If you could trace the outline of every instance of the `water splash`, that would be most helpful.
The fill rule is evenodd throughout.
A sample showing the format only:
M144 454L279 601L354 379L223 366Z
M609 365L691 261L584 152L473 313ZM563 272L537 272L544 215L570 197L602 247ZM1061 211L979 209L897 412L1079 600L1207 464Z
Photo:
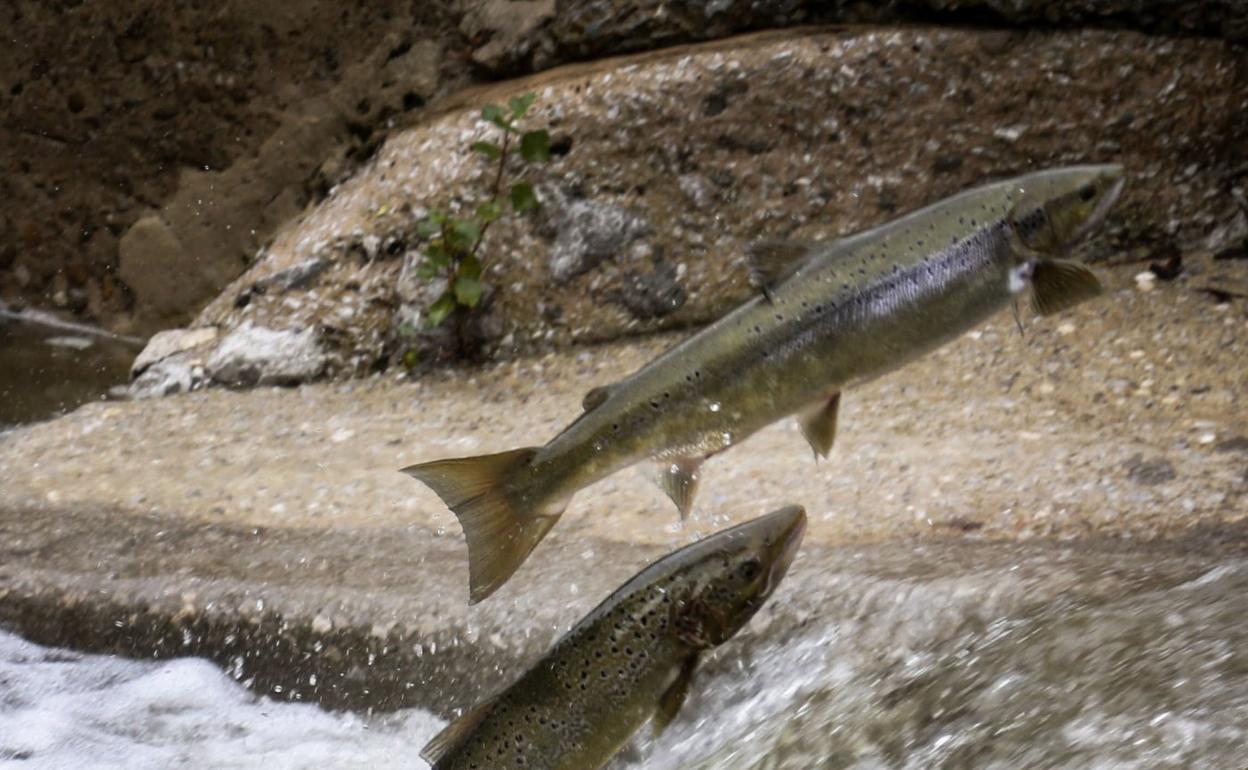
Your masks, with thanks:
M416 755L441 726L441 721L423 711L410 710L382 717L329 713L309 704L276 703L253 695L208 661L188 658L156 663L125 660L103 655L82 655L34 645L0 632L0 766L32 770L160 770L177 767L202 769L321 770L328 768L427 768Z

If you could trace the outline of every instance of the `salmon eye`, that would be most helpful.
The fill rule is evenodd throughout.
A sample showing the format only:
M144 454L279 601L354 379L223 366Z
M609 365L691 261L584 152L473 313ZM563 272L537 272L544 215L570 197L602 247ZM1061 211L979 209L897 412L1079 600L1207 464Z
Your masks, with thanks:
M743 580L750 581L754 580L761 573L762 567L759 561L753 559L743 563L738 569L738 573Z
M1095 188L1092 184L1086 184L1078 189L1078 195L1081 200L1085 202L1091 201L1095 196L1096 193Z

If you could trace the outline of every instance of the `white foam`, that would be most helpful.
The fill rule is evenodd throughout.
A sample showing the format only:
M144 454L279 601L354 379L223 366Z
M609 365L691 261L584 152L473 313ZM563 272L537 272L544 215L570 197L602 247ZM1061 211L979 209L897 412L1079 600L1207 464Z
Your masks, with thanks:
M0 767L4 770L162 770L169 768L288 770L339 768L426 768L418 752L443 723L424 711L410 710L376 718L326 712L310 704L277 703L251 694L206 660L189 658L160 662L130 661L102 655L82 655L40 647L0 632Z

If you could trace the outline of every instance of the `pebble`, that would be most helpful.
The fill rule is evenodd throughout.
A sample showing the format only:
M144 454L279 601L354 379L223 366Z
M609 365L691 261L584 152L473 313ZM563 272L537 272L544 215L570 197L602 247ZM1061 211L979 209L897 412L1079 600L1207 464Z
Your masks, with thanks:
M1142 292L1147 292L1151 291L1155 288L1157 276L1151 270L1147 270L1137 273L1134 277L1137 289Z
M1067 336L1075 332L1076 328L1076 325L1068 321L1058 326L1057 333L1063 336Z
M1212 433L1203 433L1198 439L1199 443L1203 445L1207 445L1212 444L1216 441L1216 434Z

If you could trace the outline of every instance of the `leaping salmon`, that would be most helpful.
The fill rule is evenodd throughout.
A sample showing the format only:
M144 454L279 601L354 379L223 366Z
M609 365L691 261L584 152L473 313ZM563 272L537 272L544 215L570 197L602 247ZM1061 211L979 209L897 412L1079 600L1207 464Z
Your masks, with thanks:
M806 518L802 508L793 505L701 540L653 563L618 589L557 642L553 648L511 686L473 708L449 725L425 747L421 755L437 770L591 770L603 766L648 719L658 734L678 714L701 656L734 636L757 612L783 579L803 536Z
M1033 307L1041 314L1055 313L1101 293L1099 281L1084 265L1060 257L1102 221L1123 187L1123 168L1117 164L1078 166L1042 171L977 187L867 231L828 242L767 241L754 246L751 257L759 294L620 382L590 390L583 402L584 412L546 445L475 457L439 460L410 466L403 471L430 486L456 514L464 530L469 552L471 604L486 598L514 573L555 523L576 491L641 460L656 457L663 465L662 486L684 516L692 508L701 463L776 420L797 414L802 432L816 454L826 456L834 441L841 390L884 374L961 335L1007 305L1030 286Z

